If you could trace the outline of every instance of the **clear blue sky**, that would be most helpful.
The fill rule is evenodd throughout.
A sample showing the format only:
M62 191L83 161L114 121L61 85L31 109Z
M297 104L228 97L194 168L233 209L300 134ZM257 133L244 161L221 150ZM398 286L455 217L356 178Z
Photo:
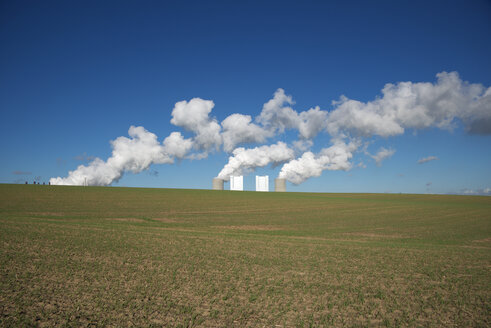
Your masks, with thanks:
M212 115L219 123L234 112L258 117L264 105L280 87L296 101L292 108L300 112L316 106L329 111L342 94L365 103L379 97L385 84L403 81L436 83L436 73L456 71L463 81L491 86L491 2L474 0L459 1L234 1L0 1L0 76L1 144L0 183L48 181L50 177L65 177L72 170L96 157L106 160L111 154L110 140L127 135L130 125L141 126L156 134L160 142L173 131L180 131L186 138L193 135L170 123L172 110L176 102L197 97L215 101ZM404 134L387 137L373 136L367 149L372 155L381 147L396 151L379 166L361 150L354 154L351 171L328 171L297 186L288 184L289 191L443 193L481 192L491 187L491 136L487 134L469 134L458 121L453 132L432 127L418 130L406 129ZM228 161L228 154L217 150L201 161L184 159L172 165L152 165L149 170L137 174L127 173L114 186L189 188L210 188L212 179ZM314 141L313 152L329 145L330 135L321 132ZM257 174L269 174L271 179L277 176L281 166L257 169ZM291 130L271 141L292 142L297 135ZM254 189L254 173L244 177L245 189ZM417 161L430 156L439 158L422 164ZM366 167L356 167L362 161Z

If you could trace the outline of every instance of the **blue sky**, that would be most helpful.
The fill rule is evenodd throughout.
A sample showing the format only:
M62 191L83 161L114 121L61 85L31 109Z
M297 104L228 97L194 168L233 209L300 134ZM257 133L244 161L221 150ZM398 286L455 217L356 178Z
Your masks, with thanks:
M65 177L80 165L88 165L94 156L106 161L111 155L111 140L128 135L129 126L140 126L157 135L161 143L172 131L179 131L186 138L193 138L193 133L170 123L172 110L177 102L198 97L215 103L210 117L220 123L231 114L238 113L257 117L279 87L296 102L290 106L300 113L318 105L323 111L334 111L333 101L343 96L366 103L380 97L385 84L405 81L436 83L439 72L457 72L461 79L487 88L491 86L491 7L490 1L280 1L250 1L241 3L225 1L4 1L0 2L0 69L1 148L0 182L5 183L39 180L47 182L51 177ZM491 138L489 134L468 134L465 124L456 119L452 131L432 126L421 129L406 128L404 133L390 136L373 135L363 138L362 145L353 153L351 170L325 170L320 177L312 177L299 185L287 184L290 191L342 192L475 193L491 188ZM127 172L113 186L180 188L211 188L211 181L228 161L229 154L221 150L211 152L202 160L184 158L172 164L155 164L138 174ZM249 148L282 141L290 146L297 137L297 131L287 130L262 143L237 145ZM332 143L332 136L323 130L313 140L312 152L317 153ZM396 151L379 166L367 153L374 155L381 147ZM257 168L256 173L277 177L280 166ZM245 189L254 190L254 172L244 177ZM417 161L430 156L439 158L422 164Z

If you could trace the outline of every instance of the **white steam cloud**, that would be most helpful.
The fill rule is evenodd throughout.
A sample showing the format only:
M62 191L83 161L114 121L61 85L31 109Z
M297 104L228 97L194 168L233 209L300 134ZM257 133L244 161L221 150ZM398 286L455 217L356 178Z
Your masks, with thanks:
M333 138L350 140L355 137L371 137L375 136L388 137L403 134L406 129L420 129L432 127L450 130L454 128L458 121L462 122L469 133L480 134L491 134L491 88L486 88L480 84L471 84L461 80L456 72L437 74L437 83L422 83L402 82L395 84L386 84L382 91L382 96L373 101L364 103L342 96L340 100L332 103L335 108L330 112L324 112L326 116L325 124L326 130ZM310 177L319 176L322 170L328 169L323 163L322 151L317 155L306 153L300 158L286 164L279 175L294 183L299 183ZM383 160L392 156L396 150L383 148L375 155L370 155L380 167ZM288 103L292 103L291 98L286 98Z
M274 133L278 132L281 133L285 131L285 129L295 129L299 131L299 136L304 139L309 139L313 138L321 131L325 128L328 112L320 110L319 106L299 113L292 109L289 105L293 105L294 103L291 96L285 95L284 90L280 88L275 93L273 98L264 104L262 111L256 120L260 123L267 129Z
M337 135L349 132L356 135L367 136L376 135L386 137L403 134L406 128L419 129L433 127L444 129L454 129L456 119L460 119L470 133L491 134L491 88L486 88L480 84L471 84L461 80L456 72L437 74L437 83L422 83L402 82L395 84L386 84L382 91L382 97L370 102L364 103L342 96L339 102L335 102L336 108L328 116L327 130L332 135Z
M354 142L347 144L342 141L337 141L331 146L321 150L319 154L316 155L310 151L306 152L299 158L291 161L283 166L280 172L279 177L287 180L295 184L299 184L311 177L317 177L321 175L324 170L349 170L352 165L349 160L353 157L352 153L356 150L357 146Z
M231 175L241 175L250 172L259 167L264 167L270 164L275 165L279 164L292 159L294 156L294 151L291 149L283 142L277 142L279 143L268 146L263 146L250 149L238 148L233 151L233 156L230 157L228 162L220 172L217 177L222 179L228 181Z
M173 132L160 143L157 136L141 127L130 126L129 137L120 137L111 142L113 150L111 157L104 161L98 158L69 172L67 177L51 178L51 184L65 184L82 185L86 182L90 185L108 185L120 179L126 171L137 173L147 169L153 164L171 164L177 159L204 159L211 153L222 150L233 155L218 176L228 181L229 175L249 173L257 168L286 162L279 175L296 185L311 177L320 176L324 170L349 170L353 166L351 162L364 138L398 136L408 131L433 127L450 130L462 123L468 133L477 134L491 134L491 88L463 81L455 71L438 73L436 82L402 82L384 85L380 96L369 102L362 102L341 96L330 111L324 110L317 106L298 112L292 108L295 103L291 95L287 95L280 87L264 105L261 112L255 117L238 113L232 114L220 122L211 115L215 105L213 101L198 98L177 102L172 111L171 123L191 134L191 138L186 138L179 132ZM366 151L358 153L372 157L379 166L395 153L394 149L382 147L374 156ZM323 133L330 137L330 146L322 146L318 153L311 152L316 136ZM298 138L289 145L278 140L287 129L298 132ZM273 144L246 149L240 146L246 144L266 144L271 138ZM419 164L438 159L431 156L420 160Z
M50 183L54 185L82 185L85 183L96 186L104 186L120 179L125 171L130 171L134 173L138 173L149 168L150 164L169 164L174 162L172 154L176 148L173 142L182 143L186 141L179 135L172 134L167 140L167 146L161 145L158 141L156 135L146 130L142 127L138 127L130 126L128 133L131 138L119 137L111 143L113 149L111 157L106 161L96 158L88 166L80 165L75 171L70 171L68 177L64 178L51 178Z
M226 152L231 152L237 144L244 143L264 143L266 139L273 136L273 132L251 122L252 118L248 115L236 114L232 114L225 119L222 124L224 131L222 134L223 140L223 147Z
M176 103L172 113L171 123L194 133L195 134L194 143L194 147L207 151L213 148L217 148L222 142L222 138L220 134L221 127L215 119L211 119L209 115L214 106L214 102L209 100L205 100L198 98L194 98L189 101L181 101Z

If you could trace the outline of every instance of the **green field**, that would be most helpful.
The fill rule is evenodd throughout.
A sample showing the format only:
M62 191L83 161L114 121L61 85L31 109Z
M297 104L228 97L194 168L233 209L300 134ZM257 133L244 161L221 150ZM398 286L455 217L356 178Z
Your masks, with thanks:
M491 197L467 196L374 194L270 193L220 191L18 185L0 185L0 326L57 326L276 327L363 327L368 326L491 327Z

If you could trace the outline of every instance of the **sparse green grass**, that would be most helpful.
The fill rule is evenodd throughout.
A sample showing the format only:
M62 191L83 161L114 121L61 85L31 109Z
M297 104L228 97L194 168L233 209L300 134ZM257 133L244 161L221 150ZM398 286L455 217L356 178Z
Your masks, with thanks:
M0 326L85 326L250 327L397 326L485 327L491 324L491 197L416 195L277 193L152 189L0 185Z

